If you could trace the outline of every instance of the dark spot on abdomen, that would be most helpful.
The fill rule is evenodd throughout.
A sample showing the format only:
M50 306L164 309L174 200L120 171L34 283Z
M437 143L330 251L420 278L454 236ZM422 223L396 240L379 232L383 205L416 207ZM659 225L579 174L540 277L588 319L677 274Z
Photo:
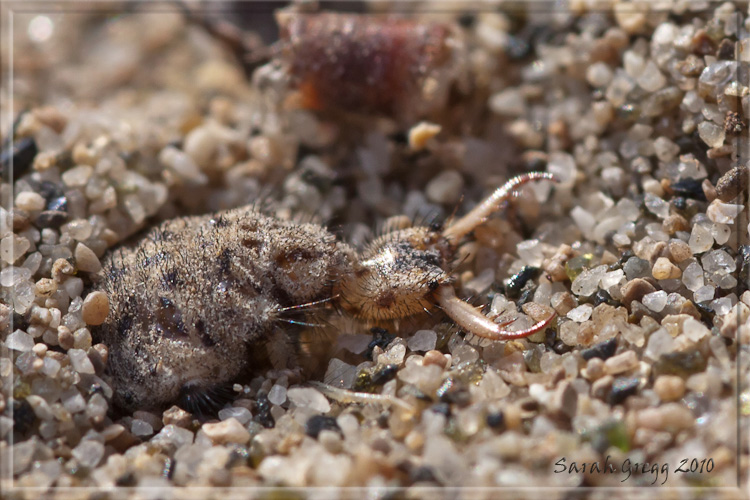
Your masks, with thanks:
M187 337L187 334L180 309L169 299L165 297L160 297L161 307L157 309L155 315L156 321L154 326L159 334L166 338L172 339L183 338Z
M133 323L133 316L129 313L123 313L117 321L116 328L117 333L120 338L124 338L132 327Z
M241 245L242 247L250 249L258 247L262 244L261 243L257 238L249 236L246 236L241 239Z
M202 345L206 347L212 347L216 345L215 341L208 333L205 328L205 324L202 319L198 319L195 324L196 330L200 338Z
M218 258L218 266L219 270L222 275L229 273L231 266L232 252L228 249L224 249L221 253Z
M275 263L285 270L297 262L302 261L309 261L313 260L317 257L303 248L294 248L296 249L286 250L275 256Z
M177 286L181 284L178 271L176 268L174 268L167 271L162 275L161 280L161 285L163 289L169 291L174 290Z

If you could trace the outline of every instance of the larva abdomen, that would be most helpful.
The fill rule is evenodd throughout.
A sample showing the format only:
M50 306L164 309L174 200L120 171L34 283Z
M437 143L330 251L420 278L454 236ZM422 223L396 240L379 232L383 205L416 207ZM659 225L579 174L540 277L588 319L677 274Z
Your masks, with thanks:
M269 341L288 343L289 363L294 363L294 329L287 324L279 326L284 309L328 296L331 282L349 262L333 236L321 226L280 221L260 214L247 207L216 214L170 220L154 229L135 246L115 250L99 275L97 287L105 290L110 297L111 311L106 321L96 332L110 349L109 370L115 390L115 403L126 409L157 408L176 400L185 386L208 388L230 382L247 370L253 371L248 361Z

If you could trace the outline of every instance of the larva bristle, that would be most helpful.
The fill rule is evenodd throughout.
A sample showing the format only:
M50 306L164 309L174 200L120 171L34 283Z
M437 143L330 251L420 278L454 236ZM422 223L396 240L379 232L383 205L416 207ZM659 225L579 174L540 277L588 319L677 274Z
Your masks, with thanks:
M178 397L177 405L186 411L190 412L198 418L202 418L216 415L218 411L236 395L232 388L232 384L223 384L207 387L202 387L197 384L186 384L182 388Z

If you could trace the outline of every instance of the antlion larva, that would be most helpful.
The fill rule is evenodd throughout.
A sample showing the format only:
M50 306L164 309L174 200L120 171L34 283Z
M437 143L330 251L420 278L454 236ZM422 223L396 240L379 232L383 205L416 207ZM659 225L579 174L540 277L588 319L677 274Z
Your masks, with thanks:
M496 341L524 337L547 327L555 313L529 328L510 332L455 296L451 269L459 242L514 194L518 186L534 180L555 180L551 174L534 172L514 177L466 215L442 228L420 226L398 229L377 238L360 254L320 225L278 220L247 206L208 215L178 218L162 223L134 246L112 251L94 286L109 293L111 307L108 318L95 332L110 349L109 366L117 405L129 410L159 408L175 402L192 411L213 407L215 390L258 368L253 361L267 357L275 368L295 370L298 366L299 333L315 316L311 306L326 306L331 314L337 309L367 321L401 318L440 308L467 332Z

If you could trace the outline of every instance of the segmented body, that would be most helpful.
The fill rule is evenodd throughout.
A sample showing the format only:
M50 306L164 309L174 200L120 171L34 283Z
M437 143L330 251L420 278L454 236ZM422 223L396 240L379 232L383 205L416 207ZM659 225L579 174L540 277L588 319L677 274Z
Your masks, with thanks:
M108 292L112 306L108 319L96 332L110 349L109 368L115 387L115 403L127 409L153 408L189 396L185 389L206 390L234 379L248 368L248 362L271 341L278 343L273 353L288 353L289 359L272 359L274 365L294 364L293 355L297 336L287 323L280 328L279 320L285 308L330 296L331 281L350 265L349 251L338 243L333 235L320 226L279 221L246 207L217 214L169 220L153 230L136 246L115 251L99 275L98 286Z

